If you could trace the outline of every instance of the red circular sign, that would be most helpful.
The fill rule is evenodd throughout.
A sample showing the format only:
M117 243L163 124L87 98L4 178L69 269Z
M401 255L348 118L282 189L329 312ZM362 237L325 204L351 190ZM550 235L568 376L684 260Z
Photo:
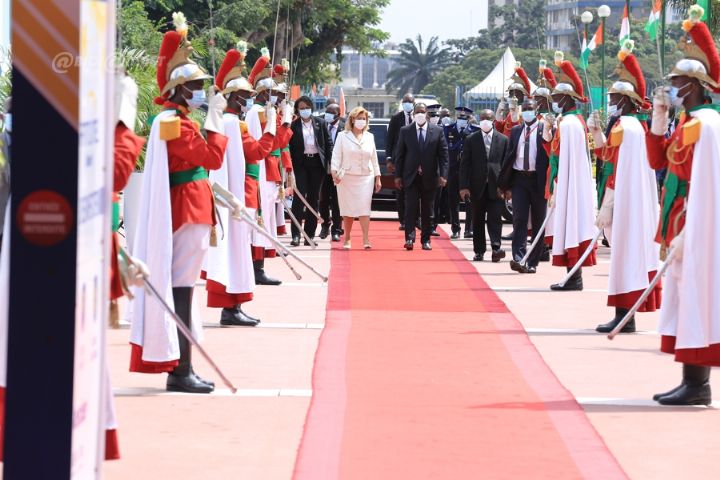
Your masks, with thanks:
M52 246L64 240L70 232L73 222L73 213L70 205L65 197L56 192L48 190L39 190L28 195L20 204L17 215L17 221L20 232L30 243L41 246Z

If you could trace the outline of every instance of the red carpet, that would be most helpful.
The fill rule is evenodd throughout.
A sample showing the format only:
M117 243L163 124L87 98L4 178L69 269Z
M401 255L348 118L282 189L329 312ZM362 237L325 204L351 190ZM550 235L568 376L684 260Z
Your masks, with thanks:
M372 222L373 251L333 249L326 323L320 339L313 375L314 393L294 471L295 480L356 479L575 479L582 478L612 479L627 478L570 393L564 389L536 351L518 321L447 238L434 239L432 252L402 250L403 240L395 222Z

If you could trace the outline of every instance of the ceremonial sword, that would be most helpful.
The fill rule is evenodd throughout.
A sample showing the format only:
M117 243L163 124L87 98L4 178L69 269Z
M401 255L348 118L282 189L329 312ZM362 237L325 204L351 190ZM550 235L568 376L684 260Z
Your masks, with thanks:
M588 247L580 258L572 268L567 274L565 278L558 284L561 287L565 287L564 286L570 279L581 267L583 263L594 249L599 237L602 233L604 229L599 229L591 241Z
M519 262L521 266L525 266L525 265L534 249L537 245L541 237L545 230L550 217L555 207L551 207L548 211L544 220L541 226L536 234L534 239L523 258Z

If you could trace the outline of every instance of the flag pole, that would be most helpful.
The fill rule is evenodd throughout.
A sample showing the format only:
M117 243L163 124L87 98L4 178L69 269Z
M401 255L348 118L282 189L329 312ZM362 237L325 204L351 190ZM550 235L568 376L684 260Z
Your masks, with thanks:
M663 0L661 8L660 31L660 39L659 44L660 52L660 56L661 80L664 76L665 64L665 35L666 13L666 2L667 1Z

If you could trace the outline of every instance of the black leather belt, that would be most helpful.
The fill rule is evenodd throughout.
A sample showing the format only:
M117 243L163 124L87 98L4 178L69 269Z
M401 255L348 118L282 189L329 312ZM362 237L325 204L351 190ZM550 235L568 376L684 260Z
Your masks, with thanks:
M515 168L514 173L516 174L527 177L534 177L538 174L537 173L536 171L532 171L516 170Z
M318 157L320 155L316 153L314 154L304 154L305 157L310 158Z

